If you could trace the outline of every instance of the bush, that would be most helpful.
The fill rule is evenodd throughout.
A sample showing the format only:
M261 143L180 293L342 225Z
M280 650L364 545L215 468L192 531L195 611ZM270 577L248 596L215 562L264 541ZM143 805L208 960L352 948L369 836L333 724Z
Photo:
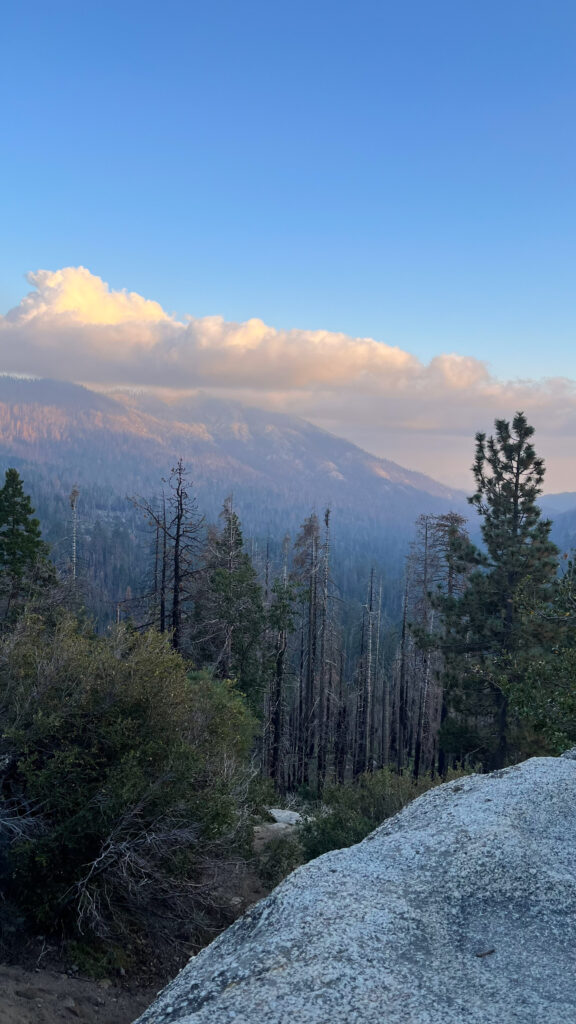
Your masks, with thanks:
M24 811L39 809L45 831L37 835L16 837L7 854L2 882L7 896L25 915L33 928L69 936L88 935L140 945L146 935L153 946L195 948L229 920L218 896L220 881L248 843L249 829L246 799L250 778L246 767L255 724L242 696L229 681L215 682L204 673L188 673L180 656L154 630L142 635L124 626L101 638L69 616L52 625L39 617L26 617L0 649L0 711L4 725L0 754L6 767L0 778L1 793Z
M257 863L259 877L266 886L272 888L276 886L301 863L303 859L302 848L296 835L291 834L286 836L278 836L266 844L260 853Z
M354 784L330 787L326 791L324 797L324 807L318 815L305 823L300 830L300 838L305 860L309 860L335 849L347 847L359 842L388 818L397 813L408 803L431 788L445 781L438 777L422 776L416 781L409 775L400 775L388 767L375 772L362 775ZM458 772L449 777L457 777Z

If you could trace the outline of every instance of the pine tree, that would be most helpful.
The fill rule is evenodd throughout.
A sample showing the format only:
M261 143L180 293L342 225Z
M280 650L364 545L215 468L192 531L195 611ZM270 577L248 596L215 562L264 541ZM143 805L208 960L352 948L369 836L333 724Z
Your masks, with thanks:
M543 601L556 576L558 551L549 538L551 522L542 518L536 499L541 492L545 469L543 459L537 457L531 439L535 431L519 411L511 424L504 420L495 420L495 435L488 438L480 432L476 437L476 455L473 467L477 490L469 500L482 518L481 530L485 548L481 551L469 542L455 540L452 553L460 568L470 572L467 587L460 598L447 597L443 605L447 627L445 648L448 658L446 683L451 692L451 710L443 730L443 744L455 757L462 758L474 751L487 768L501 767L508 760L508 699L501 685L501 675L520 651L533 643L518 612L521 596L528 587L535 600Z
M524 617L526 629L538 640L538 650L533 649L523 658L520 672L517 658L509 667L510 671L501 678L509 698L511 707L517 714L519 726L515 739L525 756L559 754L576 743L576 689L574 685L576 674L576 566L573 561L566 561L562 575L557 578L545 602L535 603L530 593L523 593L519 614Z
M201 663L210 664L218 678L236 678L241 690L249 696L253 706L260 710L261 694L261 673L260 642L266 627L262 590L257 573L245 548L240 521L230 496L225 502L220 516L221 528L210 530L204 557L204 566L197 594L195 634L195 652Z
M39 563L46 560L47 548L42 540L39 520L34 517L34 510L29 496L24 493L22 481L16 469L10 467L6 472L4 485L0 490L0 575L2 579L4 598L4 619L10 615L23 592L33 581Z

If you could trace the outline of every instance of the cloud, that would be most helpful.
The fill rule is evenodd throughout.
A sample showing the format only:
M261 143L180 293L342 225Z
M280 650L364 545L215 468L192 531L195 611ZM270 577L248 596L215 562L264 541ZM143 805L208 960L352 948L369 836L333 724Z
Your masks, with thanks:
M482 360L455 354L440 354L426 365L404 350L380 341L328 331L278 330L257 319L235 324L217 316L179 320L165 312L159 304L132 292L111 290L106 283L83 267L68 267L54 272L42 270L27 275L33 290L0 320L0 371L29 373L107 386L128 385L184 389L211 388L301 415L372 449L446 478L431 462L442 459L442 467L471 462L470 438L477 429L490 429L495 416L509 417L520 407L549 438L572 438L576 431L576 389L573 380L503 382L493 377ZM460 450L460 438L468 447L466 457Z
M109 326L134 322L139 323L158 323L170 319L157 302L147 300L135 293L129 293L125 291L110 291L108 285L84 267L68 267L55 272L43 270L28 273L27 280L37 289L25 297L17 307L9 312L6 319L18 323L34 322L39 318L60 318L84 325L105 325Z
M177 320L165 312L159 304L134 293L111 290L101 279L82 267L69 267L53 272L42 270L27 275L35 289L0 321L0 352L5 369L87 379L97 382L189 387L217 385L231 387L338 390L353 387L369 394L439 385L456 390L484 381L487 375L482 363L459 356L441 355L425 368L415 357L397 347L368 338L359 338L328 331L278 330L255 318L242 323L228 322L218 316Z

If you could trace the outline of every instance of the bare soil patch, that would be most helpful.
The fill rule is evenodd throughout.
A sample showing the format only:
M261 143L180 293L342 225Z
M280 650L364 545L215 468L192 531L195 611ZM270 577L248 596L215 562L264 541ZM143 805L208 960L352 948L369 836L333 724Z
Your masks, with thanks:
M120 985L107 980L97 981L80 978L50 970L27 970L22 967L0 964L0 1024L75 1024L131 1024L154 999L158 986L151 988L141 988L127 984Z

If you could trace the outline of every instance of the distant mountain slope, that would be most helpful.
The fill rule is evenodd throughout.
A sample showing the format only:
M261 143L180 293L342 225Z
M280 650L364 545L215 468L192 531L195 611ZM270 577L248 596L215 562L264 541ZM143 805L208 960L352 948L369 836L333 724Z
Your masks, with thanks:
M461 491L453 490L424 475L368 453L353 444L296 418L223 400L201 393L169 404L148 393L119 391L106 394L59 381L17 379L0 376L0 471L14 464L24 477L57 561L69 548L69 495L74 483L80 484L80 517L86 551L97 520L108 530L124 529L125 583L134 583L134 564L143 565L148 541L144 519L126 500L126 496L156 496L179 456L190 471L200 508L213 522L226 496L232 493L247 536L256 539L256 546L268 538L277 558L286 532L293 537L309 512L331 508L335 573L343 592L363 602L372 564L385 579L384 607L393 619L399 615L404 558L419 514L456 510L467 518L473 539L479 541L479 519ZM542 511L553 519L553 538L563 552L576 547L576 493L543 496ZM118 574L113 565L109 575Z
M199 394L169 405L148 394L98 393L82 387L49 380L16 380L0 376L0 471L13 464L21 471L56 561L64 562L70 549L70 516L68 496L75 482L80 488L81 557L92 565L101 564L102 524L108 533L108 565L101 585L102 603L123 596L123 588L136 586L147 565L149 540L146 522L125 497L159 495L172 466L181 456L191 475L200 510L213 522L230 492L255 555L267 546L273 565L279 563L283 538L289 533L293 540L304 518L330 506L335 580L346 602L364 602L372 565L383 580L383 613L396 622L400 613L404 557L414 533L414 522L420 513L453 510L469 515L464 495L426 476L375 456L302 420Z
M201 394L170 405L148 395L121 393L105 395L74 385L48 380L18 380L0 377L0 454L3 464L13 456L25 462L67 471L70 481L97 482L122 492L154 493L174 462L180 455L191 471L200 495L205 494L210 504L217 493L217 505L230 490L244 503L257 501L277 510L287 506L298 509L329 504L338 510L385 522L404 522L406 517L463 503L463 495L421 474L407 470L391 461L374 457L352 444L296 418L230 403Z
M540 506L544 514L552 518L556 515L571 511L576 511L576 492L563 492L555 494L544 494L539 501Z
M553 517L551 536L553 540L563 553L568 553L573 557L576 547L576 508L569 511L565 512Z
M552 526L551 537L563 553L571 553L576 547L576 492L563 492L556 494L543 495L539 501L540 507L544 515L552 520Z

